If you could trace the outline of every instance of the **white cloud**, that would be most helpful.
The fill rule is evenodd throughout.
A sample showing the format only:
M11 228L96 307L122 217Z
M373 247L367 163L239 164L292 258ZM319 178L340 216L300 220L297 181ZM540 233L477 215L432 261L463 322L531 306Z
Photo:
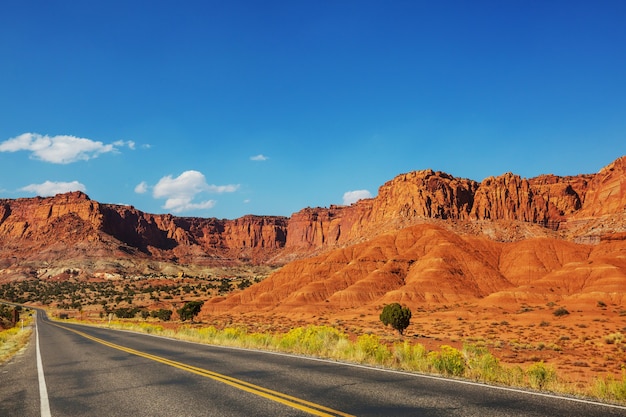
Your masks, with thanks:
M126 146L130 149L135 151L136 145L134 141L121 141L121 140L113 143L114 146L122 147Z
M208 185L207 187L207 191L214 193L223 193L232 192L236 191L239 187L239 185L226 185L220 186L212 185Z
M135 193L142 194L146 193L148 190L148 184L144 181L143 181L137 185L134 189Z
M6 152L29 151L34 158L47 162L59 164L67 164L82 160L88 160L94 158L103 153L117 152L119 147L126 146L131 149L135 149L135 143L131 141L118 141L111 144L105 144L99 141L67 135L48 136L35 133L25 133L0 143L0 152Z
M220 186L207 184L206 180L203 174L194 170L189 170L174 178L170 175L163 177L159 181L153 188L153 196L156 198L166 198L163 208L178 213L183 211L212 208L217 203L213 200L208 200L200 202L193 202L194 198L199 194L206 192L219 193L232 192L236 191L239 187L238 185L226 185Z
M269 157L262 155L264 154L260 154L258 155L252 156L251 155L250 160L255 161L265 161L269 159Z
M30 192L35 194L39 196L53 196L57 194L64 193L72 191L79 191L86 192L86 188L85 185L77 181L67 182L58 182L46 181L41 184L31 184L20 189L20 190Z
M345 205L349 205L356 202L361 199L365 199L370 198L372 197L371 193L367 190L356 190L352 191L348 191L344 193L343 198L343 204Z

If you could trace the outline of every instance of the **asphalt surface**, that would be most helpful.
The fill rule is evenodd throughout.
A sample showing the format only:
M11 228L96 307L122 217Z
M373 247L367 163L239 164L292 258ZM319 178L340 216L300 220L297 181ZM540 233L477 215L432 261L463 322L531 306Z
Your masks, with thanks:
M60 323L60 327L39 314L37 319L40 351L51 416L298 416L313 415L409 416L626 416L626 408L520 391L399 372L394 372L294 356L194 344L141 334ZM36 359L36 332L33 340L26 349L8 363L0 367L0 416L41 416Z

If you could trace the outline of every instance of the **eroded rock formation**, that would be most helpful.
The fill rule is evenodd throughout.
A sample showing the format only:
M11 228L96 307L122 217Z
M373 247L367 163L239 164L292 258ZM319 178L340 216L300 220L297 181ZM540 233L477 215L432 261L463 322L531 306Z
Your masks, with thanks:
M526 231L507 234L508 226L515 224L510 230L520 230L519 222L540 225L546 230L568 230L572 239L589 237L590 224L604 235L625 231L623 219L626 207L626 157L622 157L595 174L566 177L547 175L526 179L510 173L487 178L480 183L431 170L423 170L400 175L381 186L375 198L362 200L350 206L332 206L328 208L305 208L289 217L271 216L245 216L234 220L147 214L132 207L98 203L79 191L48 198L30 198L0 201L0 241L3 253L27 259L35 253L41 258L42 248L61 244L71 247L79 243L92 246L100 253L119 250L132 256L144 256L184 263L267 262L280 263L367 240L381 234L428 221L442 221L466 231L485 235L496 240L512 240L529 237ZM61 256L63 251L58 249L53 256ZM514 222L503 228L504 221ZM598 227L598 222L611 227Z

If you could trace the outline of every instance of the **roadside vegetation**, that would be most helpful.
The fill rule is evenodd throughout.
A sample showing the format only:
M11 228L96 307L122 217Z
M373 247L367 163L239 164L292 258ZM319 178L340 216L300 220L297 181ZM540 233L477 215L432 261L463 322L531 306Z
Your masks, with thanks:
M374 334L351 336L331 326L309 326L295 328L285 333L249 332L245 327L227 327L220 330L213 326L183 325L176 328L162 326L156 323L113 320L107 325L112 328L136 331L200 343L290 353L387 368L463 379L490 384L594 398L609 402L626 403L626 373L620 378L598 378L593 385L584 388L562 381L554 367L541 361L525 367L503 365L487 348L471 344L464 344L460 349L447 345L442 345L436 350L428 350L424 345L399 338L392 342L383 340Z
M3 363L12 357L17 352L25 346L30 338L32 331L30 325L32 322L32 314L31 310L23 309L18 309L21 319L14 322L14 307L0 304L0 363Z

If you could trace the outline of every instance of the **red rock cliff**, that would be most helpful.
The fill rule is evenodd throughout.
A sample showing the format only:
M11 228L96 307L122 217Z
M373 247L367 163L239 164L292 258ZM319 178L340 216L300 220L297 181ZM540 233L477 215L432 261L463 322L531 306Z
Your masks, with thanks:
M0 200L0 241L5 249L15 252L15 248L25 251L57 242L100 242L112 238L129 248L157 258L177 259L182 262L233 261L253 262L282 261L312 254L318 250L366 240L388 230L395 230L431 219L466 221L508 220L534 223L556 229L564 222L593 216L622 215L626 212L626 157L622 157L595 174L564 177L546 174L529 180L510 173L487 178L480 183L431 170L423 170L400 175L380 187L377 197L360 201L350 206L332 206L328 208L307 208L295 213L289 218L277 216L246 216L232 220L147 214L132 207L97 203L79 191L46 198ZM623 221L618 219L619 226L623 228Z

